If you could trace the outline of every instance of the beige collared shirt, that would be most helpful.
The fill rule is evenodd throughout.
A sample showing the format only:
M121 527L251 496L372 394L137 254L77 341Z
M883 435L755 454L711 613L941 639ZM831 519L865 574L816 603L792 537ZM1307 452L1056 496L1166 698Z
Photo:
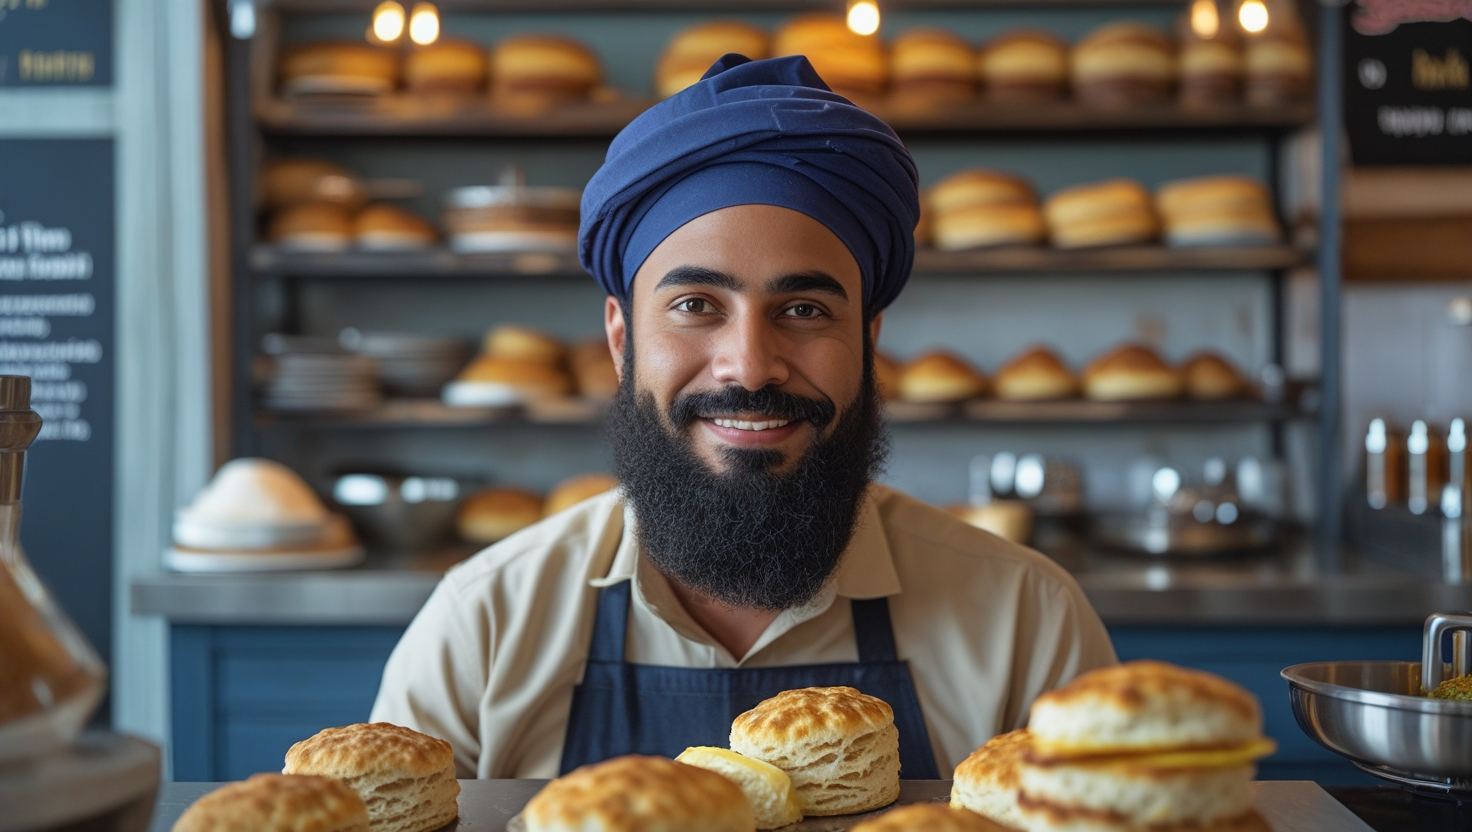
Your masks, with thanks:
M451 742L461 778L545 778L557 775L571 700L589 650L598 587L634 580L625 656L632 663L701 668L723 668L853 662L857 657L849 599L888 597L899 657L909 663L939 770L944 776L987 738L1024 725L1033 698L1080 673L1116 661L1108 634L1071 575L1044 556L971 527L947 513L888 488L872 486L852 540L836 574L812 603L780 613L746 655L737 658L713 640L684 610L664 578L640 556L627 508L617 491L593 498L486 549L450 571L412 623L387 664L371 719L405 725Z

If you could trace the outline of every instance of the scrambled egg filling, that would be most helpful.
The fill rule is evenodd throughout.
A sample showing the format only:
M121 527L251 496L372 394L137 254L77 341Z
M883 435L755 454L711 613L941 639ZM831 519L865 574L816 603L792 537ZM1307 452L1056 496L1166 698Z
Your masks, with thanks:
M1463 700L1472 701L1472 675L1445 680L1427 695L1432 698L1451 700Z

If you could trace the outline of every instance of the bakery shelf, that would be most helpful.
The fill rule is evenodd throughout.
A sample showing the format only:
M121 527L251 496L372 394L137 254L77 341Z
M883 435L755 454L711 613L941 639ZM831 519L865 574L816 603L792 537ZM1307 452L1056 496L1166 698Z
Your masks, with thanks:
M689 12L693 7L691 0L440 0L440 11L460 13L555 12ZM953 9L1050 6L1055 7L1120 7L1122 0L885 0L885 8L892 10ZM701 11L716 12L834 10L834 0L705 0L698 6ZM380 0L273 0L273 5L285 11L299 13L370 13ZM1180 6L1180 0L1130 0L1122 5L1140 6Z
M889 412L892 423L906 425L949 424L1048 424L1065 425L1167 423L1188 424L1278 422L1301 417L1298 410L1286 404L1247 400L1219 401L1100 402L1081 400L1041 402L1016 402L984 399L958 404L931 404L895 403ZM471 428L532 425L596 427L602 419L599 406L575 399L525 410L513 408L451 408L434 399L389 400L378 409L356 412L299 412L257 411L255 422L261 428L389 429L394 428Z
M564 104L535 115L520 115L495 108L486 97L442 98L395 94L370 99L340 102L262 97L254 107L260 128L274 134L610 138L653 103L650 99L632 98ZM937 107L881 102L871 108L902 134L1000 134L1155 131L1284 131L1300 127L1314 117L1310 103L1265 108L1240 104L1198 109L1171 103L1125 107L1097 107L1070 100L1016 104L978 100Z
M914 268L915 274L1003 274L1023 272L1154 272L1273 270L1290 268L1306 262L1302 254L1289 246L1169 248L1160 246L1130 246L1087 250L1063 251L1042 247L1009 247L953 252L922 248L917 251ZM391 278L449 278L586 277L574 253L521 252L517 253L462 255L440 248L409 252L375 252L351 250L335 253L291 251L261 244L251 250L251 266L259 273L278 276L336 279Z

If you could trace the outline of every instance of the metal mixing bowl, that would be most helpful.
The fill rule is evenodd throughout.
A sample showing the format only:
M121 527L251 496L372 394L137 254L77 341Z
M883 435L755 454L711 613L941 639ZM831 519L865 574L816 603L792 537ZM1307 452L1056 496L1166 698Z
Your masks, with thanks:
M1472 701L1433 700L1421 695L1422 678L1420 662L1347 661L1308 663L1288 667L1280 673L1288 681L1293 712L1301 728L1318 743L1346 757L1368 773L1413 787L1441 791L1472 792Z

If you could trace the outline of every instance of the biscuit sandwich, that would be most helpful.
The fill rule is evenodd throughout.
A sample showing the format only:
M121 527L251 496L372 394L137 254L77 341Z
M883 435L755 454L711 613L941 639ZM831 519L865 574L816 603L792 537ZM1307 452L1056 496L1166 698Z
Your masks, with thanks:
M1155 661L1135 661L1086 673L1066 686L1040 696L1033 705L1029 721L1030 747L1021 755L1017 806L1029 832L1088 829L1100 832L1186 832L1264 832L1268 828L1252 808L1249 785L1255 774L1255 761L1274 752L1274 742L1262 736L1261 712L1256 698L1242 687L1213 674Z
M734 719L729 742L733 751L771 764L788 773L805 816L830 816L870 811L887 805L898 799L900 766L898 736L889 704L849 687L819 687L785 691Z
M453 751L448 742L392 723L364 723L328 729L293 745L286 753L284 775L315 775L337 779L357 793L365 804L370 832L427 832L445 826L457 817L460 787L457 781Z
M231 783L201 797L182 814L172 827L172 832L369 832L369 814L360 795L342 782L332 777L262 773L240 782Z
M552 781L528 803L522 815L527 832L682 832L689 829L705 832L753 832L756 828L752 807L741 789L726 777L698 767L660 757L629 755L582 767Z
M680 754L676 761L712 771L729 779L742 789L754 811L757 830L776 829L802 820L802 811L790 778L787 773L768 763L725 749L713 747L690 747Z

